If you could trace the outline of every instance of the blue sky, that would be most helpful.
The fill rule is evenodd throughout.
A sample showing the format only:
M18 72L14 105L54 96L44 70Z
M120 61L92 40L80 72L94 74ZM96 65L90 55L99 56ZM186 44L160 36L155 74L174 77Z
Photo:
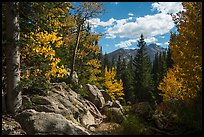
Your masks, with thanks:
M170 38L170 31L175 32L176 28L174 23L171 17L168 13L174 14L184 9L183 8L181 2L103 2L104 6L106 10L105 14L99 16L88 20L92 27L92 32L99 33L104 33L99 42L99 45L102 46L103 53L109 53L117 49L122 48L128 48L132 49L137 48L137 40L140 38L141 32L144 36L145 40L147 44L154 43L166 48L168 46L168 42Z

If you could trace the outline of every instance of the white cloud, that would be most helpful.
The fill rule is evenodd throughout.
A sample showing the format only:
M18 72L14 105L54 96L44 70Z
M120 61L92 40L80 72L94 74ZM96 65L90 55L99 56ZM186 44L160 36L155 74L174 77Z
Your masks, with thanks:
M99 18L93 18L89 20L88 21L92 27L96 27L100 26L104 27L113 25L113 24L116 20L113 18L112 18L105 22L100 20Z
M133 19L134 18L130 17L126 19L115 20L114 23L115 21L115 25L112 27L110 27L106 29L107 31L106 30L107 35L106 33L106 38L111 39L116 38L116 37L115 33L119 33L118 32L123 30L121 30L121 26L122 26L128 22L126 21L129 21ZM111 28L112 33L109 33L109 31ZM121 38L124 36L120 36Z
M102 21L98 18L94 18L89 20L90 24L92 24L93 28L100 27L98 26L104 27L105 31L105 38L107 39L122 38L127 38L130 40L122 41L114 46L124 48L130 47L133 43L137 42L137 39L140 38L140 35L143 34L147 43L155 43L159 41L154 37L160 35L159 39L160 38L164 38L163 34L169 33L169 32L175 25L173 20L172 19L171 15L167 14L169 13L173 13L173 14L178 12L184 10L182 6L181 2L157 2L152 4L152 10L156 10L160 12L157 14L152 15L148 15L141 17L135 18L133 13L129 12L127 18L123 19L119 19L119 20L112 18L107 21ZM163 43L156 43L159 45L166 45L169 43L167 42ZM117 2L115 3L114 2L111 4L118 4Z
M122 48L126 48L133 45L132 44L132 43L136 43L137 41L137 39L131 39L126 41L122 41L114 46Z
M162 13L168 14L166 13L172 13L174 14L180 12L178 11L182 11L184 10L182 4L182 2L156 2L152 4L152 8L154 8L151 10L156 10Z
M161 39L162 37L162 39L166 37L164 36L160 36Z
M146 43L153 43L157 41L158 40L154 37L150 37L145 39L144 39Z
M128 21L133 19L133 17L130 17L126 20Z
M130 12L129 11L128 16L134 16L134 14Z
M164 45L169 45L169 42L165 42Z
M162 35L169 32L174 26L174 22L172 21L172 17L169 15L161 13L153 15L145 15L147 16L137 18L135 22L127 22L127 19L125 19L117 20L115 25L111 27L110 26L107 30L108 35L113 37L128 38L137 38L142 34L146 37L152 37L158 35Z
M161 43L157 43L155 44L161 46L163 44Z
M116 36L111 34L107 34L105 38L108 39L112 39L116 38Z

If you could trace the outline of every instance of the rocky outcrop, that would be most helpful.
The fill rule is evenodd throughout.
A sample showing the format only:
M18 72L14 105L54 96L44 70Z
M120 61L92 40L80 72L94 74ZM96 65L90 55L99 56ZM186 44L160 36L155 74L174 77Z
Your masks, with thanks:
M106 117L105 121L107 121L108 123L108 121L117 123L121 124L126 118L125 112L122 106L118 100L113 100L115 101L110 102L112 101L108 101L108 103L106 103L106 104L102 109L102 114L106 115Z
M121 127L121 125L117 123L109 122L105 123L101 123L99 127L97 127L95 131L96 131L96 135L115 135L113 134L114 132L114 131L120 127Z
M101 91L94 85L87 84L89 91L89 100L84 98L79 94L74 91L63 82L61 83L51 83L52 87L52 90L48 92L47 96L39 95L22 95L22 107L18 114L15 118L17 122L19 122L26 134L39 135L83 135L98 134L96 130L100 125L100 124L106 120L112 120L111 117L114 117L112 122L121 123L124 118L122 106L121 106L119 101L113 101L109 95L105 91ZM108 111L103 111L105 107Z
M91 102L90 101L85 99L79 94L74 91L67 86L66 83L62 82L63 83L52 83L53 89L45 96L36 95L32 96L23 96L23 108L26 109L33 109L38 112L42 112L60 114L60 115L76 124L77 124L88 129L93 129L94 126L98 126L103 120L105 116L101 114L97 107Z
M106 104L108 104L108 102L112 102L113 101L110 95L104 90L100 90L100 91L104 98Z
M20 124L12 118L8 116L4 116L3 114L2 119L2 135L26 135L26 133L22 128Z
M117 123L121 124L126 118L124 114L122 112L120 108L112 107L107 107L109 106L103 108L103 114L107 116L106 117L105 121L108 121Z
M100 91L95 85L87 84L88 88L88 100L89 100L94 103L94 105L98 108L102 108L105 104L105 100L101 92Z
M24 111L16 116L16 120L20 123L25 131L30 135L89 135L90 133L84 128L79 125L78 125L70 120L67 120L66 118L59 114L54 113L38 112L32 109L28 109Z
M125 113L123 108L119 101L117 100L115 100L112 105L112 107L114 107L119 108L122 113Z
M94 104L97 108L101 110L102 114L106 116L106 119L104 120L118 123L122 123L122 121L126 118L124 112L124 110L122 106L118 100L112 100L112 99L108 93L103 90L99 90L95 85L87 84L88 90L88 100L89 100L94 103Z

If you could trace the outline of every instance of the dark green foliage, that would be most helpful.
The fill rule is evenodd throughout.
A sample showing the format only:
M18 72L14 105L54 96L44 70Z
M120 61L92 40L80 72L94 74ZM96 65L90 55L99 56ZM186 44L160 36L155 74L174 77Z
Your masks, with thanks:
M34 24L37 22L37 14L39 17L40 11L42 15L42 9L40 9L36 10L37 6L37 5L32 2L20 2L20 26L22 26L21 29L22 32L26 32L35 31L33 30L37 28L38 27Z
M135 100L136 102L145 101L149 101L149 99L153 98L151 93L153 88L153 84L151 72L152 68L152 65L150 60L146 52L146 44L144 41L143 35L141 35L141 39L138 42L138 47L140 47L140 49L138 49L138 51L133 61L133 67L134 65L133 72L134 72L133 77L133 81L132 85L134 89L135 97L136 97Z
M45 95L49 92L47 91L50 91L52 87L50 83L43 77L39 76L36 77L38 77L37 81L35 78L25 79L21 80L18 86L18 90L22 91L23 94L34 94Z
M157 106L157 111L160 111L165 116L168 121L165 122L169 124L168 125L167 129L169 133L177 135L200 134L202 131L202 103L200 102L190 100L186 102L185 101L171 100L172 101L164 102L163 102L158 105Z
M125 72L126 66L126 64L124 58L122 61L120 54L119 56L116 67L116 79L118 80L122 79L123 81Z
M123 131L122 129L122 134L129 135L144 135L148 134L148 130L140 119L135 115L129 115L125 121L124 120L122 124L121 124Z
M172 68L173 64L173 60L171 58L171 51L169 46L167 53L167 57L166 61L167 69L170 68Z
M126 69L124 70L125 72L123 78L123 82L125 97L126 102L131 101L129 102L133 102L135 98L135 96L133 90L132 82L133 80L133 60L132 55L130 59L130 60L127 65Z
M88 98L88 87L87 86L83 84L83 87L82 85L80 86L78 85L73 88L72 89L81 95L81 96L86 98L87 96Z
M190 107L179 107L178 110L179 110L178 113L178 117L179 117L176 122L177 123L179 127L184 127L182 128L184 131L193 130L191 131L192 133L196 132L200 132L201 134L202 128L202 106L201 104L197 105L197 104Z
M110 67L110 63L109 62L107 53L105 53L103 60L103 69L104 71L106 66L107 67L109 72Z
M161 102L162 101L162 97L159 94L160 92L157 88L159 84L166 74L167 72L167 66L166 61L167 63L167 57L166 52L159 52L161 53L156 53L155 55L155 59L153 63L152 73L154 81L154 94L156 98L157 102Z
M111 67L115 67L114 68L116 67L115 62L115 57L113 55L111 63Z
M122 114L118 108L114 109L116 108L110 108L106 107L102 109L105 109L103 110L106 116L107 116L106 121L111 122L117 123L121 124L122 123L124 119L122 115Z

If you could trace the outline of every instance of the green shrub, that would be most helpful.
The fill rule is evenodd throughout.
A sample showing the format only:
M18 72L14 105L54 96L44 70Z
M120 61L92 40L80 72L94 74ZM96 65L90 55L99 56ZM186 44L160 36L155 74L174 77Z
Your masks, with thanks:
M121 125L123 129L122 134L133 135L143 135L148 134L148 130L142 122L137 116L133 115L129 115L126 119L126 121L125 119Z
M171 128L175 129L171 132L173 132L173 134L189 134L195 132L201 132L202 130L202 104L197 102L192 101L194 100L185 101L181 101L171 100L173 101L165 102L161 103L157 109L159 109L168 119L169 123L171 123ZM169 130L170 128L170 127L168 128Z
M52 86L51 85L47 80L46 78L39 76L36 78L23 79L19 82L18 89L18 90L22 91L23 94L34 94L45 95L47 94L50 89L51 91Z
M191 130L193 131L194 130L201 131L202 129L202 105L200 104L193 104L190 106L178 106L177 109L176 113L177 115L177 119L175 119L176 124L179 126L181 126L184 132Z

